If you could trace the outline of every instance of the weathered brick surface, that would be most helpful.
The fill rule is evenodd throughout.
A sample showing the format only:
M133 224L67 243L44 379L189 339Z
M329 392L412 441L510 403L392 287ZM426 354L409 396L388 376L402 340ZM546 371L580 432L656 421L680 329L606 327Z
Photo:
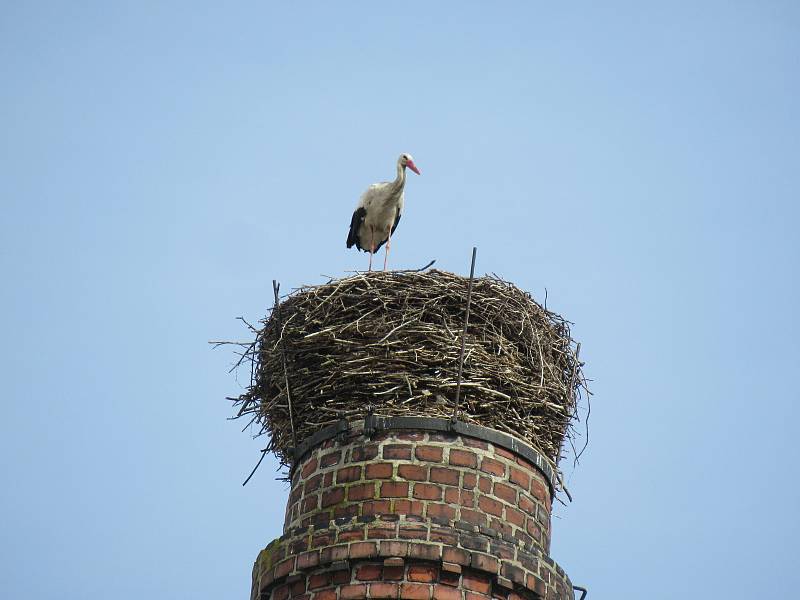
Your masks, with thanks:
M423 600L573 600L571 584L562 570L549 558L551 490L547 477L528 461L490 443L451 433L384 432L369 439L356 432L347 439L329 439L303 457L292 474L283 535L260 554L253 573L253 600L356 600L361 598Z

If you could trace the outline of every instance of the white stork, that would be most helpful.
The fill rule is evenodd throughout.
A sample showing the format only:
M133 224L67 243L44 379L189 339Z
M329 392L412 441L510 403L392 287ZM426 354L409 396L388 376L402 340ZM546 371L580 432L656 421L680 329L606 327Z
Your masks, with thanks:
M360 250L370 252L369 267L370 272L372 267L372 256L386 242L384 271L386 271L392 235L397 227L403 210L404 200L405 171L406 166L419 175L419 171L414 163L412 156L404 153L397 160L397 175L394 181L371 184L362 195L353 214L346 245L350 249L354 244Z

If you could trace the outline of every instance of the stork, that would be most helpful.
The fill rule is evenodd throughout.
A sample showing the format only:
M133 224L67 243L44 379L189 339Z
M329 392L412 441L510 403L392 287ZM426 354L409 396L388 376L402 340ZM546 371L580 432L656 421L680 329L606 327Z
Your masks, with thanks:
M394 181L371 184L362 195L352 216L347 242L347 249L356 244L357 249L370 253L369 268L371 272L373 254L377 252L384 243L386 244L384 264L384 271L386 271L392 235L397 227L402 213L404 201L405 170L406 166L419 175L419 171L414 163L412 156L404 153L397 160L397 174Z

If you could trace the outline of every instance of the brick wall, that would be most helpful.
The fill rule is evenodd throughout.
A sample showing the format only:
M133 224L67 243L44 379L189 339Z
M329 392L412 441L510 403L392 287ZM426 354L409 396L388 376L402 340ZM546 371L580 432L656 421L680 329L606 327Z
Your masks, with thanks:
M359 598L390 598L464 600L533 598L572 599L572 587L564 572L549 557L552 490L546 476L529 462L505 449L475 438L430 432L392 432L369 438L356 428L343 439L325 441L302 458L293 473L284 526L284 535L261 552L253 570L253 599L349 600Z

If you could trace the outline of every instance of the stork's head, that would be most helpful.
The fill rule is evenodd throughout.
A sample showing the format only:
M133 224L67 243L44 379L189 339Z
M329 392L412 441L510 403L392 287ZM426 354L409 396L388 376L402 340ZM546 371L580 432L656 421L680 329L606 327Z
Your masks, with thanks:
M410 154L404 153L399 157L398 161L399 165L404 168L408 167L417 174L418 174L419 176L420 172L414 163L413 158Z

